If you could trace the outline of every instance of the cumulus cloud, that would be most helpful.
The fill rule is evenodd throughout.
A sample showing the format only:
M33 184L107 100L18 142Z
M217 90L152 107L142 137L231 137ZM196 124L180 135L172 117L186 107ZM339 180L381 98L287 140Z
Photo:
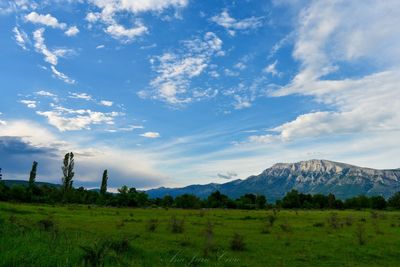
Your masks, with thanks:
M86 93L70 93L69 98L80 99L81 99L89 101L93 100L93 97L90 95Z
M97 111L93 111L89 109L77 109L77 110L65 108L61 106L54 106L52 110L44 111L37 111L36 113L47 118L49 124L50 124L57 128L60 132L67 131L73 131L85 129L91 129L91 125L98 125L103 124L114 125L114 118L122 114L117 112L113 112L105 113Z
M207 90L202 93L198 90L189 91L191 80L201 75L208 66L212 58L219 55L222 51L222 42L217 35L211 32L207 32L203 38L197 38L183 42L184 49L179 53L166 53L152 59L153 67L154 71L159 75L150 82L151 89L150 92L142 91L138 95L142 97L149 97L160 100L172 105L179 105L213 96L215 92L211 90Z
M270 130L278 135L253 136L249 140L270 142L271 138L278 138L284 141L326 135L339 135L355 133L369 133L379 131L392 131L397 130L400 123L400 99L397 97L400 91L400 67L399 63L400 55L400 30L396 25L400 23L400 19L395 10L400 12L400 3L396 1L380 2L370 1L361 5L354 2L350 3L346 1L332 1L329 5L325 5L320 2L313 2L301 11L299 17L295 42L294 56L301 64L300 70L289 84L271 92L271 96L283 96L295 94L311 96L318 102L325 105L327 109L301 115L292 121L285 123ZM348 67L362 60L375 67L370 73L349 77L345 79L333 79L326 75L341 71L343 61ZM359 15L354 17L354 11Z
M69 36L72 37L70 36L75 36L80 32L79 29L75 26L71 26L66 32L65 30L65 35Z
M151 139L155 138L159 138L160 136L161 135L157 132L147 132L140 135L140 136L148 138L153 138Z
M223 10L220 14L215 16L211 18L211 21L223 27L227 30L230 35L234 36L238 30L240 31L244 31L261 27L263 23L263 17L253 17L247 18L240 20L234 18L230 16L227 10Z
M63 23L61 23L54 17L50 14L42 15L35 12L32 12L25 16L25 20L35 24L38 24L54 28L62 29L62 30L66 28L67 26L67 24Z
M98 187L99 176L105 167L109 170L110 178L109 187L119 187L125 184L129 186L142 189L161 185L161 181L166 179L165 175L156 170L156 163L150 155L140 150L124 150L115 148L96 146L99 149L88 148L78 143L69 141L54 134L41 125L30 121L10 121L5 125L0 127L0 161L2 165L4 177L8 179L25 179L27 170L29 172L33 159L39 162L38 177L38 181L45 181L55 183L60 183L60 167L62 163L62 158L65 153L72 151L75 153L75 169L76 175L74 185L79 186L94 187Z
M113 106L113 102L112 101L102 100L100 101L100 105L101 105L109 107Z
M21 100L20 102L25 105L29 108L36 108L37 106L37 101L33 100Z

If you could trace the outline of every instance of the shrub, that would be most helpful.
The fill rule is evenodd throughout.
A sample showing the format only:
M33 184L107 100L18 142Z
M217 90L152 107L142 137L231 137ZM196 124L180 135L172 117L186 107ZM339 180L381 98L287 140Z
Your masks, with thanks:
M50 218L45 218L47 219L43 219L38 222L39 228L42 230L46 231L50 231L55 229L55 225L54 221Z
M267 220L269 224L271 227L273 226L275 221L276 221L277 217L274 213L274 215L269 214L267 217Z
M345 219L345 223L347 226L351 226L353 223L353 217L349 215L349 217L348 215Z
M131 247L130 246L129 239L126 237L121 238L123 239L118 240L114 240L110 241L109 246L111 249L118 253L125 252L129 251Z
M236 251L241 251L245 250L245 246L244 237L241 235L237 233L235 233L230 243L230 246L231 250Z
M364 224L360 223L358 223L356 228L355 235L357 239L358 244L360 245L364 245L366 242L366 233Z
M331 213L329 217L328 218L328 223L331 228L336 229L342 226L342 224L341 224L338 216L337 213Z
M148 219L147 226L147 230L150 232L154 232L157 228L158 227L158 223L159 223L157 219L150 219L149 221Z
M184 231L184 220L182 219L177 219L174 215L171 219L171 232L174 233L183 233Z
M206 227L204 232L205 238L205 243L203 251L204 256L207 257L214 249L215 248L214 243L214 232L213 225L211 222L207 222Z
M312 225L315 227L324 227L324 223L322 222L317 222Z
M289 225L287 221L282 224L280 224L280 227L282 231L286 232L290 232L292 231L292 227Z
M103 241L95 243L93 246L80 246L80 248L84 251L84 255L82 257L82 261L83 259L84 266L97 267L104 266L104 261L105 257L108 252L109 248L109 244L106 242Z

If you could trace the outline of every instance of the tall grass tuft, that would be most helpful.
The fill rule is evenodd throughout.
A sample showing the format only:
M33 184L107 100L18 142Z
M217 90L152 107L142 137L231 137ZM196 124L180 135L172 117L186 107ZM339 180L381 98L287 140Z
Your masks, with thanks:
M364 224L360 223L358 223L356 227L355 234L357 241L359 245L364 245L366 242L366 232Z
M177 219L174 215L171 219L170 224L172 234L173 233L183 233L184 231L184 220L182 219Z
M109 243L108 243L104 241L101 241L96 243L92 246L80 246L84 253L82 257L83 262L84 266L93 267L99 267L104 266L104 261L107 254L109 250Z
M233 236L232 241L231 239L230 246L231 250L236 251L241 251L245 250L245 247L244 236L237 233L236 232Z
M157 219L151 219L147 221L147 223L146 227L147 231L152 232L153 232L157 229L159 222Z

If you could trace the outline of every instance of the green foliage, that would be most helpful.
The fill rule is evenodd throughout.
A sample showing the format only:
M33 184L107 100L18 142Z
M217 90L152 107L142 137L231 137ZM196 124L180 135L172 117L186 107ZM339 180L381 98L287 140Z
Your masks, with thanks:
M231 250L236 251L241 251L245 250L246 246L244 240L244 236L238 233L235 233L232 238L230 242L230 246Z
M72 152L65 154L65 155L62 168L63 175L62 179L62 183L63 189L65 194L69 193L72 189L74 173L74 154Z
M100 190L100 194L103 195L105 195L107 192L107 187L108 175L108 171L106 170L105 169L103 173L102 180Z
M159 223L158 219L152 219L148 220L146 228L149 232L154 232L157 228Z
M175 205L177 208L190 209L197 209L201 207L201 201L197 196L190 194L184 194L175 198Z
M184 220L182 219L177 219L176 216L172 216L171 221L170 219L170 224L171 232L174 233L183 233L184 231Z
M31 189L35 186L35 182L37 173L37 168L38 164L35 160L32 165L32 167L29 178L29 188L31 188Z

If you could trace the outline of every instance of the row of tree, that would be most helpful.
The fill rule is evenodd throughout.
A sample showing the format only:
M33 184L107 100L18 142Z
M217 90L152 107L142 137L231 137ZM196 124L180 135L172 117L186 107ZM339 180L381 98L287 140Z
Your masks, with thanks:
M365 208L378 209L382 209L391 208L400 209L400 191L387 200L381 196L375 196L369 197L362 195L347 199L344 201L338 199L332 194L325 195L321 194L315 194L315 195L300 193L296 190L292 190L274 204L268 204L265 195L246 194L236 199L232 199L218 191L212 193L205 199L201 199L194 195L190 194L184 194L176 197L168 196L161 198L150 199L146 193L123 185L116 194L107 192L108 175L108 171L104 170L100 186L100 190L88 190L82 187L76 188L73 187L74 168L74 154L71 152L65 155L61 169L63 175L61 181L61 186L37 185L36 179L38 164L36 161L33 162L27 186L20 185L16 185L9 187L1 181L1 174L0 177L0 201L13 201L43 203L63 203L92 204L114 206L139 207L147 207L151 206L162 207L172 207L188 209L205 208L252 209L260 209L278 207L290 209L361 209Z

